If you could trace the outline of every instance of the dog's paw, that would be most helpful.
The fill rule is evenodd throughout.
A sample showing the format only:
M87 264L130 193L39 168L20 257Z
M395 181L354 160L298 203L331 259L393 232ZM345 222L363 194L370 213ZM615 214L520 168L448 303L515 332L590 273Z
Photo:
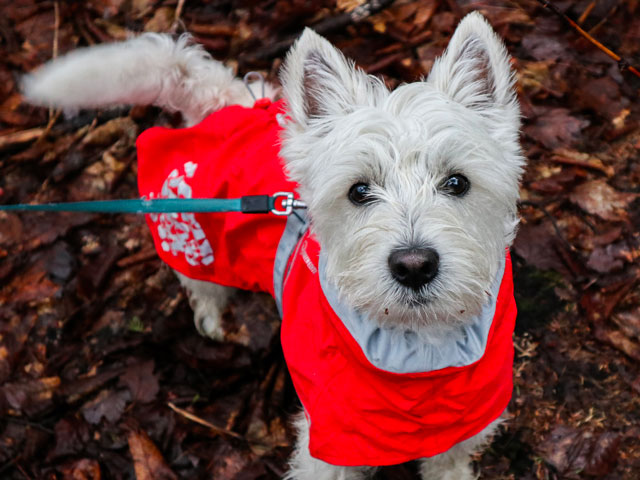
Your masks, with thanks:
M226 336L222 324L222 315L226 302L226 295L222 295L227 291L222 287L212 284L208 286L209 291L204 291L194 290L186 286L185 289L189 304L194 313L194 324L199 334L206 337L219 341L224 341Z
M220 317L214 317L210 315L198 315L197 312L194 316L194 323L197 330L201 335L219 341L223 341L225 337L225 333L222 327Z

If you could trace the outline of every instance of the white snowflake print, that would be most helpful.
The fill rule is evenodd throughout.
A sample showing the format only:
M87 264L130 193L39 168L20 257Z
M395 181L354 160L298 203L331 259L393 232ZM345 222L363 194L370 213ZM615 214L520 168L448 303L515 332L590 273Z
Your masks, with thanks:
M175 256L183 254L187 262L192 266L205 265L210 265L214 259L213 250L201 226L193 213L161 213L159 214L150 214L150 218L156 225L158 235L162 241L161 246L165 252L170 252ZM192 189L187 180L193 177L198 165L192 162L186 162L181 171L177 168L170 173L163 184L161 192L157 194L151 193L149 198L192 198Z

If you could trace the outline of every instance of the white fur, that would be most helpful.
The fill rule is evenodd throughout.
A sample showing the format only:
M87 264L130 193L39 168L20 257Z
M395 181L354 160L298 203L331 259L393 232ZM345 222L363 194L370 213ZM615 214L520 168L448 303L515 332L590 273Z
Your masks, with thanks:
M309 452L309 424L304 414L300 413L294 418L294 426L297 433L297 439L296 448L290 462L290 468L284 480L365 480L372 477L377 468L373 467L344 467L332 465L312 457ZM490 440L503 421L502 417L489 425L478 434L456 445L446 452L436 456L420 459L420 475L425 480L471 480L476 478L473 473L470 462L470 456L482 449Z
M307 29L288 55L283 77L284 91L294 118L287 126L282 152L292 179L300 184L300 195L308 205L313 227L328 258L328 277L336 283L345 300L370 314L382 324L407 326L421 333L426 342L457 330L477 314L484 303L504 249L511 243L517 223L516 203L524 161L518 143L519 115L507 53L483 17L472 13L461 22L444 56L436 63L427 81L404 85L390 93L379 79L360 72L325 40ZM431 246L440 254L440 274L419 293L426 304L419 308L409 305L416 295L392 279L387 262L391 250L412 245ZM352 184L362 181L370 183L379 202L359 208L350 203L346 195ZM463 173L472 182L469 192L460 199L439 192L441 183L452 173Z
M52 105L70 109L100 107L121 104L151 104L183 113L187 125L193 125L214 111L231 104L251 106L253 99L241 80L235 79L231 69L216 61L199 45L191 44L191 37L185 34L175 41L169 35L148 33L126 41L79 49L48 63L25 78L23 84L24 95L32 103L45 106ZM267 85L267 96L274 98L278 92L273 86Z
M474 474L470 462L470 456L484 448L489 442L503 421L502 417L493 422L478 434L454 446L448 451L436 456L420 460L420 473L423 480L470 480L478 478Z
M332 465L311 456L309 452L309 425L305 417L304 413L300 412L294 419L294 424L297 434L296 448L290 460L290 468L284 480L364 480L371 477L376 470L376 467L348 467Z
M176 271L175 272L186 291L190 306L194 312L194 323L199 333L204 336L220 341L224 340L224 333L221 322L221 318L230 297L236 289L204 281L192 279Z
M435 344L458 333L461 325L469 323L485 303L501 259L513 239L518 220L516 206L524 161L518 142L519 110L515 95L513 75L505 48L481 14L471 13L459 25L445 53L435 63L426 81L403 85L391 93L379 79L364 74L326 40L307 29L288 54L281 76L291 118L285 125L282 152L290 178L300 185L299 194L308 205L313 230L328 258L327 278L337 286L343 299L381 324L414 329L425 342ZM213 111L229 104L251 105L253 99L233 73L183 36L176 41L165 35L146 34L126 42L80 50L52 62L24 79L25 96L37 104L74 108L109 105L119 103L151 103L183 113L188 124L194 124ZM441 267L435 279L416 293L393 279L387 261L393 250L410 246L431 247L439 253ZM337 467L312 458L308 450L308 428L303 416L298 419L299 438L288 479L357 480L371 475L373 468ZM216 339L223 338L220 318L230 290L179 276L189 293L199 331ZM468 480L473 478L468 456L495 431L494 423L479 434L444 453L421 462L422 478ZM442 192L442 182L453 173L465 175L472 183L469 192L460 198ZM347 199L351 185L368 182L377 201L365 206L356 206ZM274 98L278 90L267 85L268 96Z

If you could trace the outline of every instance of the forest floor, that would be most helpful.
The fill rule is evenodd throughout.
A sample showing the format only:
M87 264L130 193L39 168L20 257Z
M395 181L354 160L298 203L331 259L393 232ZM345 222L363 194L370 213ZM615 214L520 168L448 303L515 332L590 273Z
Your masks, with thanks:
M505 40L514 59L524 120L522 141L529 164L522 186L522 224L513 249L518 316L516 331L515 387L505 428L474 464L483 479L640 479L640 139L639 78L625 70L534 0L472 2L449 0L395 1L391 7L356 24L342 21L359 0L318 1L240 0L100 0L73 2L0 0L0 203L94 200L137 197L135 136L152 125L177 125L179 120L150 107L81 113L73 117L27 105L19 94L19 75L76 47L125 38L133 31L189 31L218 59L229 61L240 74L257 69L274 80L284 52L276 43L299 33L304 25L321 25L325 35L366 71L383 77L390 86L420 79L443 50L460 18L473 8L482 11ZM143 218L135 215L55 214L0 214L0 479L173 479L257 480L282 478L293 439L288 420L299 407L279 347L279 319L272 300L263 294L237 294L223 319L231 341L219 343L198 336L185 295L171 271L158 260ZM640 3L636 0L583 0L556 4L589 32L631 63L640 65ZM415 464L382 469L377 478L401 480L415 478Z

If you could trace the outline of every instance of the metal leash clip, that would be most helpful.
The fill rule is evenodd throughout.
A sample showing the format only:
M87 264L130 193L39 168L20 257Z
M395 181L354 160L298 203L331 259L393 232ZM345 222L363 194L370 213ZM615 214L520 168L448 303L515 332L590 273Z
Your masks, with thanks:
M292 213L294 208L307 208L306 204L299 200L294 199L294 194L291 192L277 192L271 197L273 204L271 209L271 213L275 215L282 216L287 216ZM280 208L277 204L280 203ZM281 200L279 203L277 200Z

